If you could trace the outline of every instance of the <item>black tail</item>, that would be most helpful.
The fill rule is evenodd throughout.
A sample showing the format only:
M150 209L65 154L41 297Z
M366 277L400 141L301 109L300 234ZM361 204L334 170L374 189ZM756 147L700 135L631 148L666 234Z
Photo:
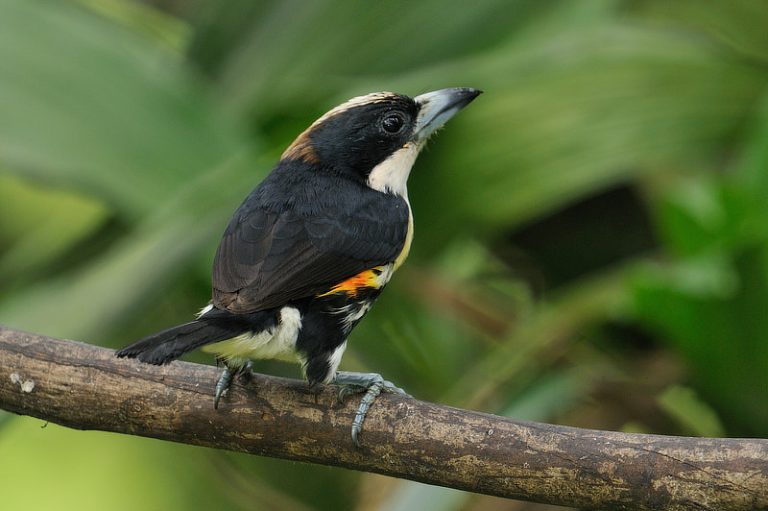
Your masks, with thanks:
M245 315L235 315L225 311L214 308L194 321L172 327L144 338L122 349L115 354L119 357L136 358L143 362L158 365L166 364L178 358L182 355L205 345L229 339L248 332L259 332L275 326L277 322L277 316L275 311L261 311Z

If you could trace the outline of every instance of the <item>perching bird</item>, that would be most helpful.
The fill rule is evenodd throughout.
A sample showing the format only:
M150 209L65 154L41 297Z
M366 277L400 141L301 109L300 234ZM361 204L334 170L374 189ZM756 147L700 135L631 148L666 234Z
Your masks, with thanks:
M278 358L300 361L309 385L334 383L342 386L341 395L365 391L351 430L355 445L368 408L381 391L405 393L375 373L337 372L351 330L366 314L395 271L407 257L413 236L413 222L406 186L411 167L429 136L482 92L472 88L450 88L413 97L387 92L374 93L354 98L330 110L302 133L284 152L278 164L237 209L224 234L215 257L212 274L213 298L194 321L153 334L119 351L116 356L136 358L145 363L165 364L202 345L224 363L225 369L215 388L215 408L236 374L248 377L251 373L250 359Z

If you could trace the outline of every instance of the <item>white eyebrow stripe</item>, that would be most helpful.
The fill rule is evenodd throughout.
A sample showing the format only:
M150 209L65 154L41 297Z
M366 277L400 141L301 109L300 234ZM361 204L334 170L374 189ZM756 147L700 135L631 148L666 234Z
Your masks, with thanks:
M355 97L335 107L316 120L310 127L311 128L317 126L331 117L337 115L357 106L379 103L384 102L398 98L401 96L395 93L385 91L383 92L377 92Z

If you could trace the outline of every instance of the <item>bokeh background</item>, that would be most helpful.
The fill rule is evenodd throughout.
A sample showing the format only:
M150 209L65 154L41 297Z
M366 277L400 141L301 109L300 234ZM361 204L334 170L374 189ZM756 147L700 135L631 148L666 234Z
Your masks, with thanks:
M417 230L411 258L353 337L341 368L381 372L419 398L521 418L586 427L685 435L768 436L768 9L762 1L701 2L697 0L517 0L360 2L356 1L0 0L0 324L113 347L190 318L209 298L209 271L215 247L231 213L297 133L331 106L360 93L387 89L412 94L450 86L480 87L486 93L448 124L418 161L409 183ZM0 509L326 510L544 510L548 507L479 496L371 475L96 432L77 432L0 412ZM259 371L300 377L298 366L260 363ZM199 353L189 359L212 363Z

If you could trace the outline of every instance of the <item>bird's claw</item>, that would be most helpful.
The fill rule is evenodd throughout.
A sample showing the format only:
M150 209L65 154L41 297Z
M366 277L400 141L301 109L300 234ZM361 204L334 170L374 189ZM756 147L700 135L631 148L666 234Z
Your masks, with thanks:
M244 365L237 370L237 375L242 383L245 384L250 383L253 378L253 360L247 360Z
M252 361L248 360L243 366L233 370L225 363L224 371L218 380L215 388L214 405L214 409L218 409L218 405L221 398L228 390L230 387L234 377L237 376L244 383L248 383L252 377Z
M339 404L344 404L349 396L362 392L365 390L363 387L359 387L351 385L344 385L341 386L337 396L337 400Z
M411 397L402 389L398 387L391 382L383 379L381 375L374 373L337 372L333 382L341 386L338 396L339 403L343 403L348 396L359 393L364 393L354 418L351 430L351 438L356 446L360 448L359 436L365 418L370 407L381 392L400 394L407 397Z
M215 387L214 404L214 409L218 409L218 405L221 397L229 388L231 384L233 376L232 373L226 365L224 370L218 380Z

